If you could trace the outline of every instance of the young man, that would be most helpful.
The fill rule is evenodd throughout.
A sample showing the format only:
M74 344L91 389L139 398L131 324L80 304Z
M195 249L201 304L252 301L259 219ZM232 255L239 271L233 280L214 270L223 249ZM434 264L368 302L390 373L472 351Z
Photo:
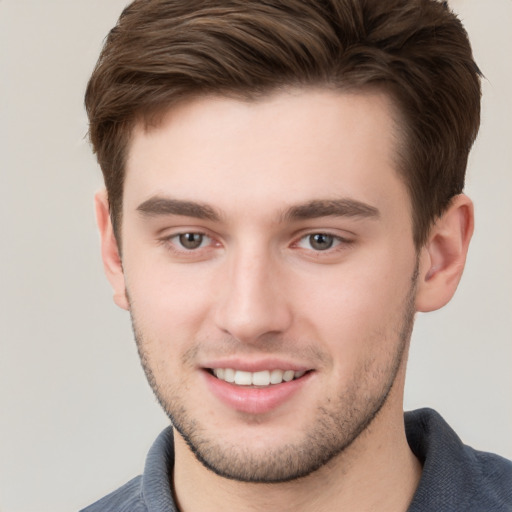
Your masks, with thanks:
M96 197L103 261L118 305L130 311L141 360L151 386L173 425L157 439L147 458L144 474L85 510L90 511L304 510L475 511L512 509L512 464L504 459L467 448L436 412L425 409L403 415L403 394L408 347L416 311L432 311L445 305L454 293L462 273L473 226L472 202L462 193L468 153L479 127L480 78L464 29L444 3L431 0L299 0L251 1L136 0L125 10L107 41L86 93L91 140L105 177L106 191Z

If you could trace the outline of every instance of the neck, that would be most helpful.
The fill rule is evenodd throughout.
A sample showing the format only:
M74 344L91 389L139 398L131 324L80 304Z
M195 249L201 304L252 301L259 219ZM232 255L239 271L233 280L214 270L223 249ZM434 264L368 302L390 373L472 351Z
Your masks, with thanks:
M176 462L174 472L175 497L180 510L184 512L203 510L222 512L227 509L236 510L240 512L276 510L297 512L313 510L320 512L336 510L353 510L406 511L412 499L421 475L421 466L410 450L405 434L401 401L399 409L392 407L393 397L389 395L387 403L365 431L345 450L326 465L309 476L290 482L274 484L247 483L230 480L214 474L199 463L179 434L175 433Z

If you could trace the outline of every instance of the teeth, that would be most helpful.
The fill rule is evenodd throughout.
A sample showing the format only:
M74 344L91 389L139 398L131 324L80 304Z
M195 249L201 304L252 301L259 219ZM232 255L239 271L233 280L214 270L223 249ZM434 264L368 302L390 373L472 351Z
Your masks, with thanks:
M294 377L294 373L292 370L288 370L283 373L283 380L286 382L292 381Z
M218 379L223 380L229 383L234 383L241 386L266 386L288 382L301 377L307 372L304 371L298 371L288 370L284 371L279 369L271 370L272 371L267 370L256 372L251 372L236 370L229 368L218 368L213 369L213 373Z
M252 384L258 386L268 386L270 383L270 372L268 371L261 371L259 372L254 372L252 375Z
M278 384L282 382L283 378L283 372L284 371L276 369L278 370L272 370L270 373L270 383L273 384Z
M234 379L235 384L239 385L243 385L247 386L252 384L252 375L250 372L240 371L236 371L235 374L235 381Z
M233 383L235 380L235 371L232 369L225 369L224 372L224 376L223 380L224 380L229 383ZM222 368L221 371L222 373Z

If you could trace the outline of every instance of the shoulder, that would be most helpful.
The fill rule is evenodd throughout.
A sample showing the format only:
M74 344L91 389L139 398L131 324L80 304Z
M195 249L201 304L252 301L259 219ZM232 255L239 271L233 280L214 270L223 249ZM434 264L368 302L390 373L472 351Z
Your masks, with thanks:
M464 444L457 435L438 413L430 409L422 409L405 414L405 421L407 436L410 447L423 465L423 474L409 511L419 512L423 510L450 511L450 512L466 510L476 512L512 511L512 462L497 455L476 450Z
M128 482L120 488L104 497L95 503L85 508L80 512L147 512L142 495L142 477L138 476Z
M475 473L475 477L480 487L484 492L486 499L490 500L495 503L499 503L505 505L507 510L512 510L512 461L506 459L495 454L478 451L466 446L465 449L468 456L468 460L473 462Z
M175 512L177 509L173 500L171 485L171 476L174 463L174 448L172 427L168 427L158 436L151 447L147 456L143 474L131 480L120 488L81 511L82 512L145 512L152 510Z

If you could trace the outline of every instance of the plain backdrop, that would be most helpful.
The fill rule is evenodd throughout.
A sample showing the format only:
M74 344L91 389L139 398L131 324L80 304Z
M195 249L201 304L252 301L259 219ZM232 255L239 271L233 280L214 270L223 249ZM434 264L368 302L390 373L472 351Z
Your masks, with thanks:
M105 36L126 4L125 0L0 0L0 327L0 512L65 512L83 507L141 472L148 447L167 421L152 395L140 369L127 314L113 306L110 289L103 275L93 212L93 192L101 186L100 173L86 140L87 122L82 104L85 86ZM429 406L438 409L467 444L512 458L512 81L512 0L452 0L451 5L460 15L470 35L477 61L485 74L482 128L470 160L466 190L476 203L476 231L462 283L453 301L442 311L418 317L411 350L406 396L406 408Z

